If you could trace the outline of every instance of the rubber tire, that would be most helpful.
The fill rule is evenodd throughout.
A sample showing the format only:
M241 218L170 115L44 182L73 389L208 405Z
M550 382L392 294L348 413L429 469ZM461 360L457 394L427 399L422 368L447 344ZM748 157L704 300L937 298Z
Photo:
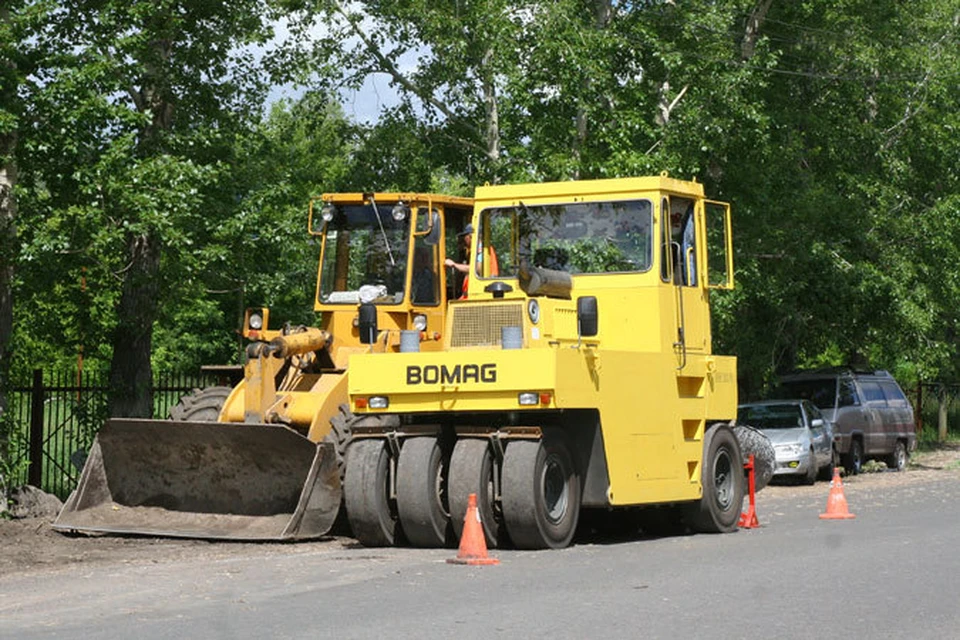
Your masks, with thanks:
M835 448L831 448L831 457L830 462L819 470L818 479L824 481L828 481L832 479L833 474L835 467L839 465L839 456L837 453Z
M894 451L886 459L886 464L888 468L899 472L905 470L908 462L908 454L905 443L902 441L898 440L895 445Z
M395 511L390 504L389 491L389 453L385 441L377 439L354 440L347 451L347 462L344 484L344 499L350 526L355 538L363 545L369 547L393 546L400 540L400 524Z
M214 386L201 389L196 389L189 393L181 396L177 404L172 407L169 412L169 419L179 421L212 422L217 422L220 412L233 388L222 386Z
M843 465L846 471L850 475L856 475L861 474L863 462L863 447L861 442L855 439L851 442L849 452L844 457Z
M738 530L743 501L745 481L741 451L737 440L731 429L725 425L716 425L707 432L704 439L704 453L701 468L702 499L685 509L686 521L695 531L705 533L728 533Z
M816 463L816 456L812 448L810 451L811 464L806 474L802 479L804 484L809 486L815 484L818 476L819 470Z
M744 463L748 462L750 453L754 454L754 465L755 491L759 492L767 486L773 478L776 466L776 455L775 450L767 435L758 429L748 425L737 424L733 426L733 431L738 441Z
M496 548L500 539L499 524L494 508L493 481L494 466L493 455L487 439L464 438L457 441L451 456L448 478L448 495L451 522L456 539L461 539L469 498L472 493L477 495L477 506L487 547Z
M505 525L512 542L519 549L563 548L569 545L576 530L579 517L581 490L580 479L563 437L546 435L538 441L519 440L510 443L505 450L502 475L502 500ZM551 516L550 512L555 509L559 511Z
M406 440L401 448L396 472L397 504L398 515L407 541L415 547L445 547L452 538L452 528L446 500L446 466L438 440L433 437L417 437Z

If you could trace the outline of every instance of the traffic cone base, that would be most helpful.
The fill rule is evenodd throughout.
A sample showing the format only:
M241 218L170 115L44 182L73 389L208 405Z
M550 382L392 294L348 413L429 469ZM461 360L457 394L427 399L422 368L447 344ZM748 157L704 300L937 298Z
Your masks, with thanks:
M448 559L446 563L466 565L495 565L500 563L497 558L488 557L486 543L476 502L476 494L470 494L468 500L468 508L464 520L464 525L459 547L458 555L454 558Z
M831 482L826 512L819 515L820 519L850 519L855 518L855 515L849 512L847 502L843 490L842 482L840 476L839 469L835 468L833 478Z

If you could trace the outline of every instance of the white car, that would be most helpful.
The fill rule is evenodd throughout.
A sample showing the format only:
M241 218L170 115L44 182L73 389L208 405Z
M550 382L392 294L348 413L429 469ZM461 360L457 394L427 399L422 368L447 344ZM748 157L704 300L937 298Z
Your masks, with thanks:
M760 430L770 439L776 454L776 465L773 476L795 476L812 485L818 477L829 479L832 475L836 460L832 423L824 417L818 408L809 400L773 400L739 405L737 423L751 426Z

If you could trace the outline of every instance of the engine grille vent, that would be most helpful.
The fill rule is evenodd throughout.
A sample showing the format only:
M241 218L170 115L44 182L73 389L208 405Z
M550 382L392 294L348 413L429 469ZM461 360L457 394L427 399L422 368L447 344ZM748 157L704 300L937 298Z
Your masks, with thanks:
M505 326L523 326L523 302L511 302L503 304L461 305L453 306L453 327L450 347L490 346L499 346L501 342L501 328Z

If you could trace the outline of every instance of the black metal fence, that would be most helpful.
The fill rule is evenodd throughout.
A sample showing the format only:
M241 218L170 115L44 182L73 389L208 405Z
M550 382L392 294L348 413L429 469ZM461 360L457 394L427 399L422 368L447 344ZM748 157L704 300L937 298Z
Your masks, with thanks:
M107 415L108 383L106 373L48 372L34 370L31 381L15 382L8 391L8 417L13 426L7 453L0 450L0 458L6 453L10 474L7 483L13 487L28 483L65 499L76 485L88 450ZM171 407L175 405L183 394L212 382L207 374L158 374L154 376L153 390L154 418L166 418Z

